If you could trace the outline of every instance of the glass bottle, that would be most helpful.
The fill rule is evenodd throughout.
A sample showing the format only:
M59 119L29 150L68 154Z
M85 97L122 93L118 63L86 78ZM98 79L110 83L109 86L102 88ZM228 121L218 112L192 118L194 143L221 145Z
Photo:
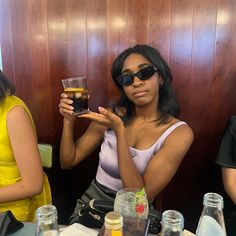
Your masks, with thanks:
M183 236L184 220L184 219L183 215L179 212L175 210L167 210L163 212L162 217L162 225L161 236Z
M57 210L55 206L51 205L46 205L39 207L36 211L36 221L37 225L36 230L36 236L59 236L59 229L57 221Z
M216 193L207 193L204 195L203 204L203 208L202 213L199 220L198 225L196 232L196 236L206 236L210 235L219 236L226 236L226 232L225 227L223 212L223 197L220 195Z
M103 236L123 236L123 217L118 213L113 211L106 214L105 218L104 227L104 232Z

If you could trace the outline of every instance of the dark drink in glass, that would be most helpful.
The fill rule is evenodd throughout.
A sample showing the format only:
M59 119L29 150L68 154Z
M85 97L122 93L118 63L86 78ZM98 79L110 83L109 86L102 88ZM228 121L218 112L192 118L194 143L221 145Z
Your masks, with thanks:
M74 112L76 114L83 114L88 112L88 93L87 89L83 88L66 88L64 90L68 97L69 98L73 100Z
M75 115L80 115L88 112L89 111L88 104L88 92L86 84L86 77L76 77L74 78L70 78L62 80L64 91L71 100L73 100L74 112Z

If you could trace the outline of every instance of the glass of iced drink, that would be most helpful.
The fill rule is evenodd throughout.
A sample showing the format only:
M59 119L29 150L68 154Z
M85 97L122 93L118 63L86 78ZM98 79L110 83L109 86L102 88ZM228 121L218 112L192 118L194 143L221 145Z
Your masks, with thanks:
M63 79L62 82L64 89L64 91L71 100L73 100L74 114L76 115L80 115L88 112L89 111L88 104L88 91L86 83L86 77L75 77L71 78Z
M114 211L118 212L119 213L124 217L124 221L127 218L136 218L147 219L149 210L148 201L147 196L144 190L145 189L128 188L124 188L117 192L116 195L114 205Z

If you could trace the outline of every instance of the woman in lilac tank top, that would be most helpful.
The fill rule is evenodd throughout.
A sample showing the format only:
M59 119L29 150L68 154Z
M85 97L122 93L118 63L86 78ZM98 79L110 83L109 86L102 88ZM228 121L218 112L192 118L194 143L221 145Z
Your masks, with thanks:
M60 160L62 168L69 169L75 166L91 154L96 149L101 146L101 150L99 156L100 159L96 179L82 197L82 200L87 201L92 198L99 198L106 199L113 198L116 191L122 188L145 188L149 200L152 201L167 185L171 181L186 153L190 147L193 140L193 133L190 126L176 118L179 112L179 108L176 101L174 91L172 87L172 74L170 68L156 49L147 45L137 45L123 51L115 60L112 66L112 77L115 84L119 89L120 93L120 99L109 109L102 107L98 108L99 112L90 112L77 117L79 122L80 117L90 119L91 123L85 133L76 141L73 140L73 129L76 118L73 114L72 100L67 97L65 93L62 93L59 106L60 112L64 116L63 129L61 141ZM78 203L74 213L71 218L72 223L80 207Z

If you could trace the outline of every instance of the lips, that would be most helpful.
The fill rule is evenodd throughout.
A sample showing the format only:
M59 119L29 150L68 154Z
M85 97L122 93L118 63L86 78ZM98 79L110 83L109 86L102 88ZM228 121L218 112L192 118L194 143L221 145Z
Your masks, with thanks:
M141 97L145 95L146 93L146 91L144 90L140 91L135 91L133 94L133 96L137 97Z

